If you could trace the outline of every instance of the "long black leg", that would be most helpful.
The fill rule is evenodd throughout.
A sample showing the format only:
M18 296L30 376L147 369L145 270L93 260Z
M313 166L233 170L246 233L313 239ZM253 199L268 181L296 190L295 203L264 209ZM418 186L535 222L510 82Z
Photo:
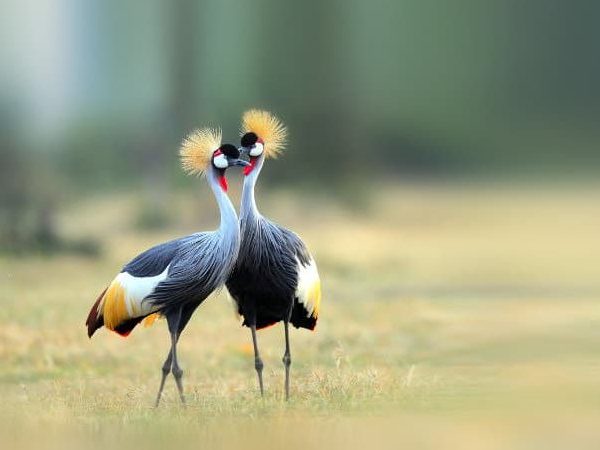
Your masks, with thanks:
M282 360L284 364L285 368L285 397L286 401L289 400L290 373L291 359L289 337L289 319L284 320L285 342L285 352Z
M158 407L160 402L165 382L166 379L171 370L172 358L172 353L170 349L167 357L162 367L162 376L159 389L154 407Z
M260 356L257 340L256 330L256 326L255 322L250 325L252 335L254 351L255 359L255 368L257 373L261 396L262 397L264 396L263 379L262 375L263 367L263 362Z
M168 355L162 366L162 376L160 385L155 404L155 407L158 407L160 402L166 379L168 375L172 370L173 350L172 346L169 351ZM178 326L176 327L177 331L176 341L178 342L180 336L183 330L189 321L197 305L190 305L181 309L179 313L180 317ZM169 330L172 336L172 324L169 322ZM178 385L178 389L181 384L181 379ZM182 396L182 391L180 388L180 396ZM185 403L183 396L181 400Z
M179 330L182 312L182 308L179 308L177 311L167 316L168 327L171 334L171 353L172 361L171 370L175 379L182 404L185 406L185 398L183 392L183 387L182 382L183 372L178 363L177 352L177 343L179 335Z

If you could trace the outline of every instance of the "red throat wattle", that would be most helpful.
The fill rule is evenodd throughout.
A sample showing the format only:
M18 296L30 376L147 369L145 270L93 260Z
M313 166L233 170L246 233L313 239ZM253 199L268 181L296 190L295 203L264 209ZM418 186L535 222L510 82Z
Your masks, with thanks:
M249 166L244 167L243 172L245 176L249 175L251 173L255 166L257 158L255 157L251 157L249 161Z
M220 175L218 179L219 181L219 183L224 192L227 192L228 188L227 180L225 177L225 175Z

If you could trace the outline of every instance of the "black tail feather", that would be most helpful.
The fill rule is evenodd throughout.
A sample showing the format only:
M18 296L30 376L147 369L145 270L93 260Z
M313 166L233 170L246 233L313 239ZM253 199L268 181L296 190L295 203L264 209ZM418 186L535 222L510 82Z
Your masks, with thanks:
M127 337L135 327L138 324L145 318L143 317L138 317L136 318L128 319L117 326L114 330L115 332L124 337Z
M302 303L295 300L290 321L294 327L299 328L305 328L310 330L314 330L317 322L317 318L310 315Z
M104 324L102 315L98 313L98 307L104 296L108 288L104 289L95 302L90 311L86 321L86 325L88 330L88 336L90 339L97 329L101 328Z

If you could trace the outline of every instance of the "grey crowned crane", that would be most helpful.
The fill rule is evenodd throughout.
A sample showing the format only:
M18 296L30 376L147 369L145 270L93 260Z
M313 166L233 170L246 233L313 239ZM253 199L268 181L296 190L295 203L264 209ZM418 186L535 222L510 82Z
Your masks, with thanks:
M184 170L191 174L205 173L206 179L215 196L220 212L220 226L217 231L196 233L155 246L137 256L127 264L98 298L92 307L86 322L89 338L102 326L126 337L142 319L150 323L159 315L166 318L171 338L171 348L162 367L162 376L156 400L156 407L160 401L166 377L170 371L174 375L181 401L185 405L182 382L182 371L178 362L176 347L180 335L198 306L215 290L223 285L232 269L239 251L240 239L238 220L235 210L227 194L226 169L231 166L248 166L247 162L240 159L240 152L235 146L221 143L221 130L203 129L191 133L183 142L180 151Z
M255 358L255 364L261 395L264 395L262 374L263 366L258 347L256 331L281 321L284 325L285 349L283 360L285 371L285 398L289 400L289 375L291 360L289 337L289 323L298 328L314 329L318 318L321 296L321 286L316 264L303 242L295 233L280 226L262 216L256 206L254 189L266 158L277 157L285 143L286 129L278 119L266 111L250 110L243 114L241 151L249 156L250 165L244 168L245 175L240 212L241 246L235 266L226 283L227 288L235 303L238 314L244 318L243 324L251 329Z

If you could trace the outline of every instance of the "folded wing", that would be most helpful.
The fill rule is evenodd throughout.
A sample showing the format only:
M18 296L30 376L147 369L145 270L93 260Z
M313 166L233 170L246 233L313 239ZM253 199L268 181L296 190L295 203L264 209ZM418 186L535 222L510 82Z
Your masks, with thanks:
M131 331L141 320L157 311L158 307L149 302L144 302L145 298L153 292L157 285L168 278L170 264L176 256L181 240L177 239L154 247L142 253L126 265L94 303L87 320L88 334L91 337L97 329L103 326L122 335L128 335Z

